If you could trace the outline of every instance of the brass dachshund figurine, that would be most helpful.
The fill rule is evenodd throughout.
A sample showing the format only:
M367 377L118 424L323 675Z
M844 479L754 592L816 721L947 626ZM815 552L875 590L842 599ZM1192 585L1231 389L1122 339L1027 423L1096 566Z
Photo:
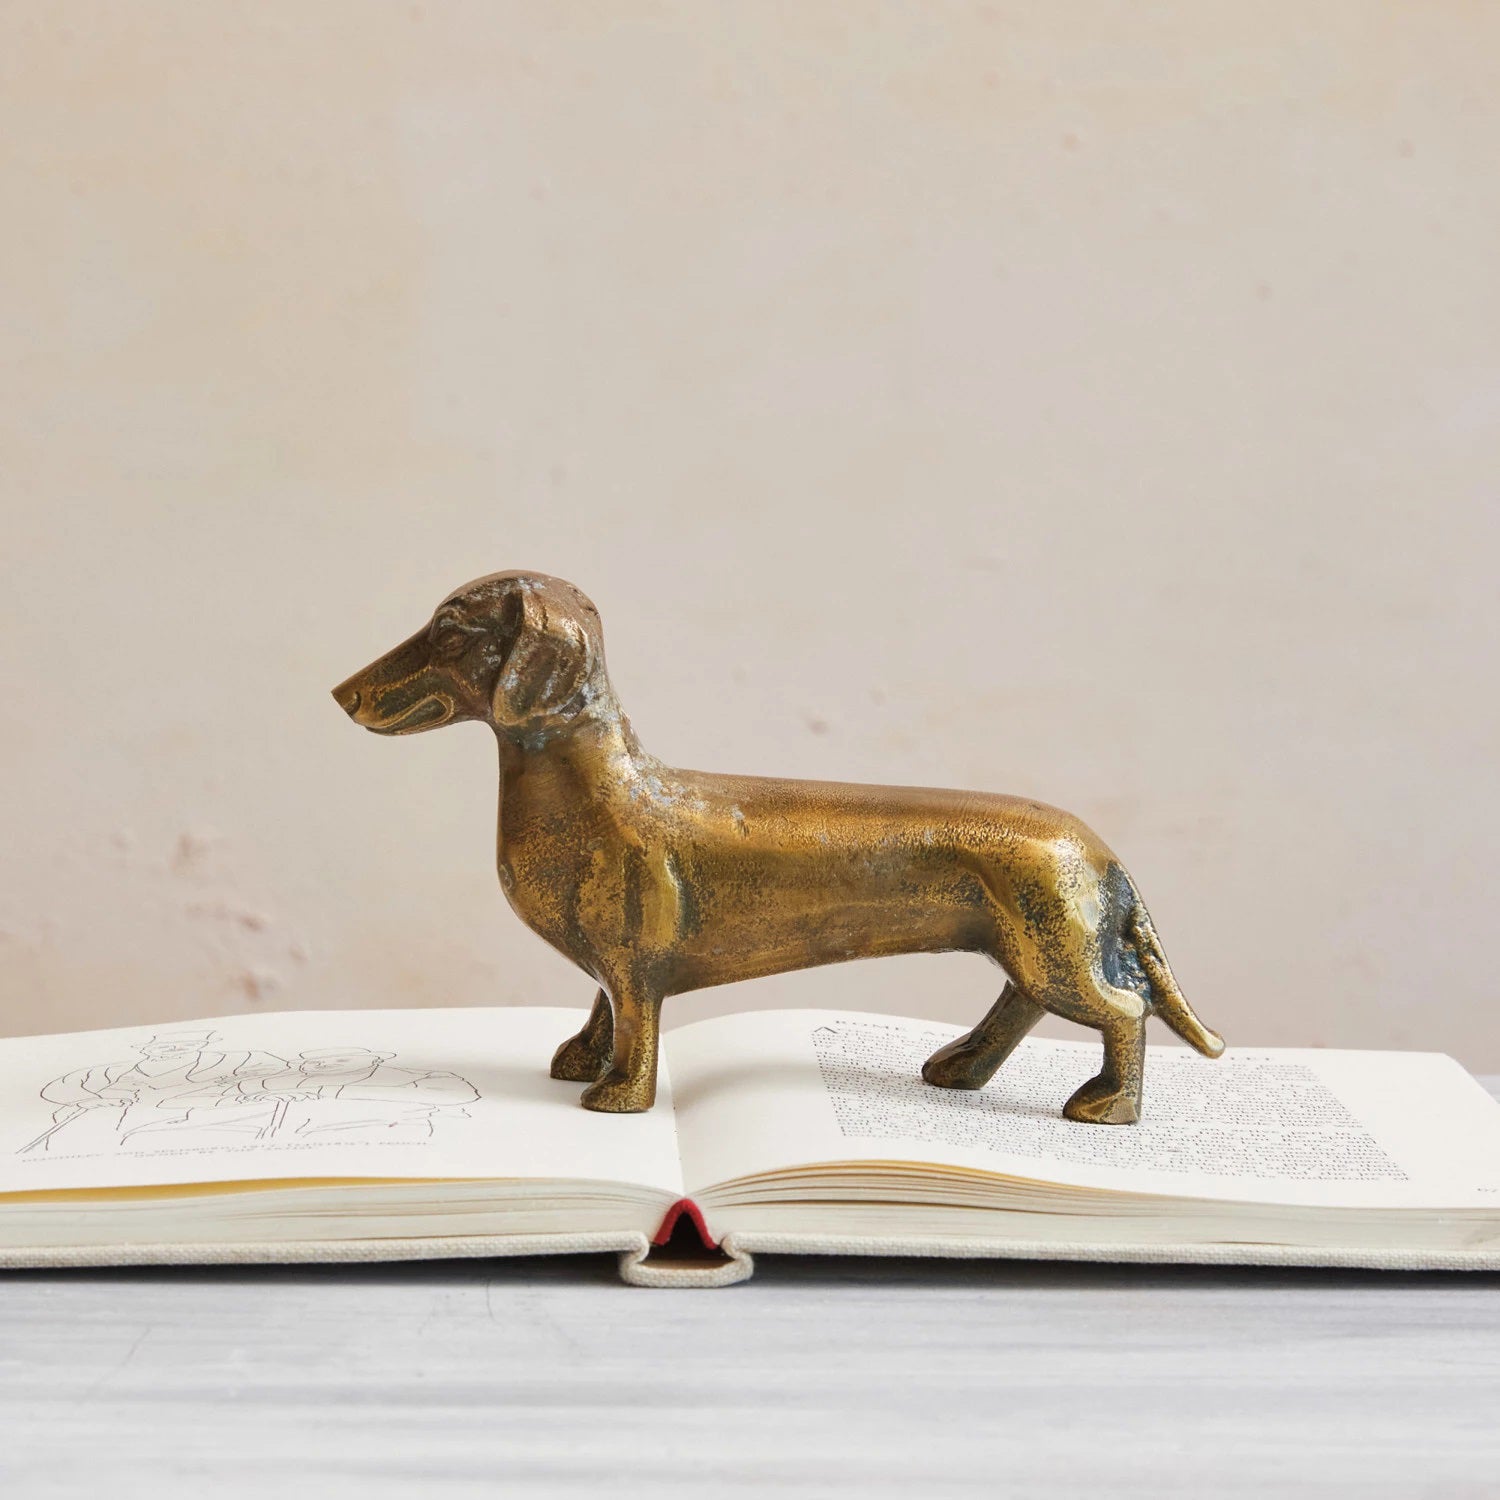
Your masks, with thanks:
M1063 1106L1072 1121L1129 1125L1140 1116L1146 1018L1154 1011L1189 1044L1211 1058L1223 1052L1222 1038L1202 1025L1180 992L1136 887L1113 853L1077 818L1034 801L1000 795L723 775L671 769L641 749L606 674L600 619L593 604L567 581L518 570L484 577L448 597L421 631L334 690L335 699L357 723L380 734L412 734L462 720L483 720L496 730L500 755L498 878L520 919L601 986L585 1026L556 1051L551 1076L588 1084L581 1101L590 1110L637 1113L655 1102L660 1002L668 995L833 962L907 952L976 951L990 956L1008 976L1000 998L975 1029L937 1051L922 1068L929 1084L962 1089L981 1088L1045 1012L1098 1029L1103 1038L1104 1067Z

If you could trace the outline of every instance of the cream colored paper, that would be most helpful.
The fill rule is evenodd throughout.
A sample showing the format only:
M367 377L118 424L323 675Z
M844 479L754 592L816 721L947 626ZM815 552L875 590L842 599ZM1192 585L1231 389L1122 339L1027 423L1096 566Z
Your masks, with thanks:
M1452 1059L1436 1054L1235 1049L1216 1062L1168 1045L1148 1049L1145 1120L1130 1128L1074 1124L1059 1115L1068 1093L1099 1069L1098 1043L1029 1038L986 1089L975 1092L937 1090L919 1080L920 1062L963 1029L870 1014L785 1011L734 1014L670 1032L666 1045L675 1081L684 1174L690 1193L742 1178L817 1163L922 1163L1100 1190L1222 1200L1327 1206L1500 1208L1500 1108Z
M638 1116L608 1116L578 1108L579 1085L548 1078L551 1053L582 1022L584 1013L566 1009L490 1008L407 1011L293 1012L0 1041L0 1193L273 1179L470 1177L595 1180L639 1185L677 1196L681 1183L670 1083L663 1066L657 1109Z

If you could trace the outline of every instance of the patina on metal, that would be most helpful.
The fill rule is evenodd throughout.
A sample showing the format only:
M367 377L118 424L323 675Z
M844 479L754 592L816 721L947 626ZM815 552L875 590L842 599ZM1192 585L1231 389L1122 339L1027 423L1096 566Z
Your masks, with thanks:
M840 961L910 952L975 951L989 955L1008 977L999 1000L973 1030L933 1054L922 1070L929 1084L967 1090L983 1086L1040 1018L1049 1011L1102 1033L1104 1068L1066 1101L1064 1114L1076 1121L1128 1125L1140 1117L1146 1019L1154 1013L1201 1053L1218 1057L1224 1042L1200 1023L1179 989L1130 875L1103 842L1075 817L1029 799L976 793L723 775L668 768L641 748L607 677L599 612L573 584L534 572L505 572L481 578L448 596L422 630L333 691L354 721L380 734L406 735L465 720L481 720L495 729L500 749L499 878L511 905L524 922L600 986L586 1025L555 1054L551 1076L588 1084L581 1101L594 1111L648 1110L655 1098L660 1007L665 996Z

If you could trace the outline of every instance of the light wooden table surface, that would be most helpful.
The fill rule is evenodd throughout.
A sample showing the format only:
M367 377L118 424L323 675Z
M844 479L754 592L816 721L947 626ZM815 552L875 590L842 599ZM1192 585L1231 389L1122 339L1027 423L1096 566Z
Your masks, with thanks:
M751 1284L717 1291L644 1291L619 1284L612 1256L347 1268L10 1273L0 1278L0 1491L17 1500L62 1496L344 1497L802 1495L1196 1496L1500 1496L1500 1277L1002 1263L818 1262L762 1256Z

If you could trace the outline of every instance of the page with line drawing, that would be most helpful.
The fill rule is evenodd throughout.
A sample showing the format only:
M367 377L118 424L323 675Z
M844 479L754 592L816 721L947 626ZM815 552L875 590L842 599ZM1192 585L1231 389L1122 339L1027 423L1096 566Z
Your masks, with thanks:
M368 1177L497 1177L597 1179L680 1193L681 1185L669 1080L662 1070L658 1108L648 1114L611 1117L579 1106L580 1086L549 1078L551 1053L584 1022L585 1011L534 1008L289 1012L0 1041L0 1193L285 1178Z
M877 1015L780 1011L738 1014L696 1023L667 1034L688 1190L816 1162L909 1162L970 1169L1097 1189L1231 1200L1321 1205L1500 1206L1500 1108L1456 1062L1442 1055L1281 1049L1233 1049L1216 1062L1170 1044L1148 1048L1144 1119L1134 1127L1079 1124L1062 1118L1062 1104L1101 1064L1099 1042L1028 1038L982 1091L932 1088L919 1077L922 1061L964 1028Z

